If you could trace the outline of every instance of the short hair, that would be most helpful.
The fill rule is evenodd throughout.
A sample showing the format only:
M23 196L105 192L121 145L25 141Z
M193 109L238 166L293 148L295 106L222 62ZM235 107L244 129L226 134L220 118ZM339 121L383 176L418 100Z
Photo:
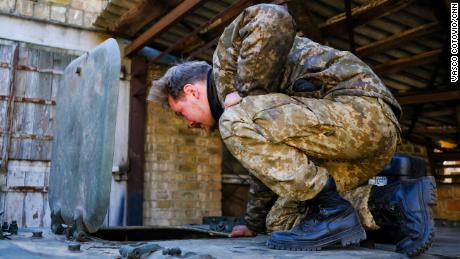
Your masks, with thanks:
M160 78L152 81L152 85L148 95L147 100L156 102L164 107L168 106L167 98L170 96L176 99L182 95L184 86L187 84L192 84L198 82L205 81L207 78L207 74L211 68L209 64L203 61L188 61L176 65L168 69L164 75Z

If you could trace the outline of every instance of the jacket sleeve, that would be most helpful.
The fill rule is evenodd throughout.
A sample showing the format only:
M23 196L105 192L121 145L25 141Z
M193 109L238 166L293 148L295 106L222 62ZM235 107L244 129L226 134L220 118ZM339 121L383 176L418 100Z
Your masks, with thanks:
M266 232L266 218L268 213L275 202L278 196L253 175L250 175L250 185L248 201L246 214L245 216L246 226L251 230L258 233Z
M213 68L214 78L216 82L218 93L220 99L224 98L230 92L237 91L242 96L262 94L270 92L276 92L282 71L293 43L295 36L295 27L293 19L283 7L277 5L265 4L260 4L248 8L239 15L224 31L218 42L218 45L213 57Z

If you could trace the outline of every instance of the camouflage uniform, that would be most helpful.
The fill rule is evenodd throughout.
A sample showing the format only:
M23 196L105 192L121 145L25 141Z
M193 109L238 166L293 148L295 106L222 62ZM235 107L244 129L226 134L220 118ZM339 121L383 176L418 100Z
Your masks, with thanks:
M250 229L260 231L264 230L263 221L266 217L266 226L269 231L290 229L299 219L299 204L314 197L323 187L329 174L335 179L339 191L358 209L364 227L377 228L367 207L370 188L363 185L367 179L377 174L392 157L399 138L400 130L397 117L402 109L381 81L368 66L350 52L338 50L318 44L306 38L296 37L293 19L282 7L266 4L249 7L235 19L223 32L213 58L213 74L219 101L222 105L227 94L236 91L243 97L241 103L226 109L219 121L219 128L224 141L230 151L260 182L254 181L248 206L247 224ZM314 91L304 92L298 85L303 79L314 85ZM280 196L273 206L275 195Z

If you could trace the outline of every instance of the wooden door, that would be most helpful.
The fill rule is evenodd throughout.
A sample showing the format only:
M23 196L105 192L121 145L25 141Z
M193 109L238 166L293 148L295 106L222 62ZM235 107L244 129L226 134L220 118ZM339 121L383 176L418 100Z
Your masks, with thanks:
M50 222L49 209L47 197L49 172L51 155L51 145L53 138L54 119L56 100L56 96L65 67L81 53L64 50L8 41L0 41L0 150L1 154L0 179L0 211L4 211L3 221L9 221L16 220L21 227L31 227L48 226Z

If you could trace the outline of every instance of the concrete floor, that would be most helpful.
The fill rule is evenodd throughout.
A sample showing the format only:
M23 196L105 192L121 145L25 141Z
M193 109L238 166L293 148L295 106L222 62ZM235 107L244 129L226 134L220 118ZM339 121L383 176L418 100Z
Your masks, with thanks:
M179 247L182 251L182 258L262 258L266 259L273 258L370 258L388 258L395 259L406 257L391 251L392 246L375 246L379 249L371 249L360 247L335 248L314 252L270 250L265 246L266 236L261 235L255 238L191 239L184 240L150 241L165 248ZM116 258L120 258L119 247L124 243L100 240L82 243L80 252L71 252L66 248L69 243L63 236L56 236L47 229L43 229L45 238L39 239L32 239L30 229L24 229L16 236L12 236L10 240L0 240L0 258ZM422 259L431 258L460 258L460 227L437 227L435 240L432 247L423 255L418 257ZM163 255L162 251L158 251L145 258L179 258Z
M431 248L422 255L416 258L424 259L435 258L460 258L460 226L455 227L449 226L451 227L443 226L437 226L435 232L435 238Z

